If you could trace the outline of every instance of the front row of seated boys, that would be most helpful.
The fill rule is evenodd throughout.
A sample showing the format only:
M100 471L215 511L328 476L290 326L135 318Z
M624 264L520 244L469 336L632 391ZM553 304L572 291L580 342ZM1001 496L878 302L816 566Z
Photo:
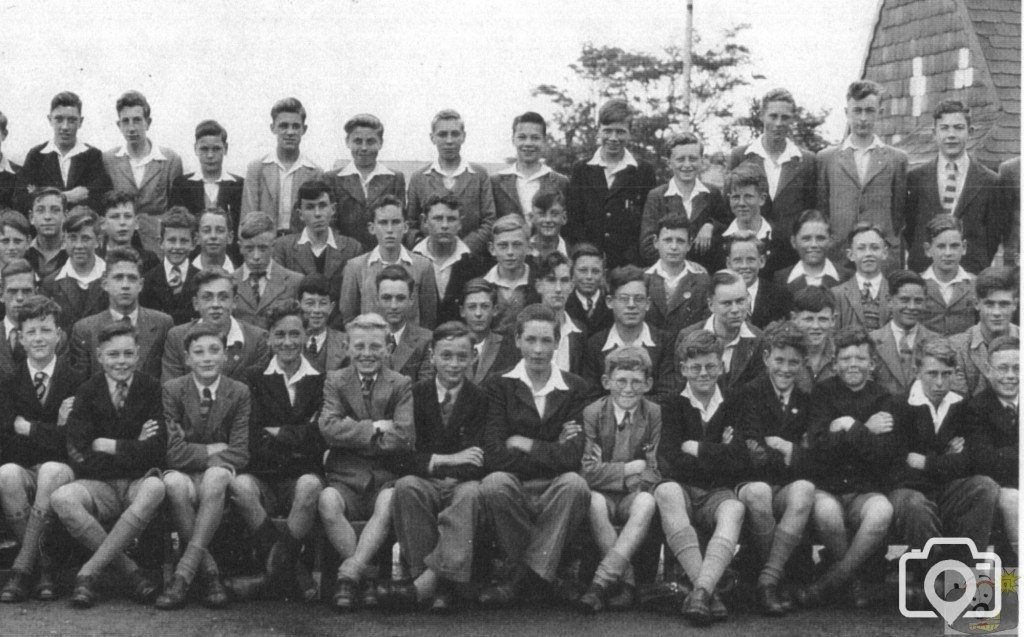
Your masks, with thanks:
M655 381L649 348L626 344L602 351L604 396L595 400L589 383L555 364L562 320L545 304L526 305L513 324L520 362L476 386L471 380L477 334L462 322L445 322L432 333L432 376L414 382L387 367L389 322L377 314L361 314L347 324L349 366L323 374L306 359L308 319L299 300L280 301L267 312L269 359L229 377L225 330L208 309L223 304L214 291L181 337L187 374L163 384L136 369L140 341L130 322L110 322L97 335L96 355L101 371L83 382L57 352L62 309L44 296L29 296L16 312L27 357L10 380L20 390L4 393L2 443L12 461L0 467L0 505L22 545L0 602L57 597L48 538L56 519L92 554L76 577L71 603L82 608L96 604L101 572L115 571L133 598L169 611L197 598L210 607L224 607L232 593L295 596L310 602L320 596L302 554L317 519L341 561L331 603L339 611L371 606L444 612L473 591L474 561L492 539L505 566L472 597L485 606L505 606L529 595L570 600L586 613L634 606L640 584L650 580L634 560L657 519L665 536L667 571L681 573L681 614L697 626L728 618L718 585L742 543L757 565L756 604L771 617L849 597L857 607L868 604L859 569L889 542L920 548L930 536L965 536L984 548L999 520L1016 555L1019 340L1005 335L988 343L987 389L967 400L951 390L958 356L943 338L921 338L914 350L915 378L908 392L896 398L872 378L876 341L862 328L843 329L832 339L834 372L809 389L800 380L815 346L797 322L779 321L761 337L762 373L738 387L721 382L732 353L710 329L684 330L674 349L675 366L686 382L683 391L648 399ZM224 581L208 548L226 512L233 511L249 531L264 572L247 592ZM162 586L125 553L163 509L183 548L170 578ZM596 570L583 596L565 586L562 568L587 525L594 539ZM812 583L786 582L786 566L799 547L820 542L827 548L826 566ZM377 583L375 557L394 529L409 578ZM617 304L630 308L645 300L624 281L612 288ZM793 314L798 322L820 311L812 300ZM921 570L913 583L912 598L924 604Z

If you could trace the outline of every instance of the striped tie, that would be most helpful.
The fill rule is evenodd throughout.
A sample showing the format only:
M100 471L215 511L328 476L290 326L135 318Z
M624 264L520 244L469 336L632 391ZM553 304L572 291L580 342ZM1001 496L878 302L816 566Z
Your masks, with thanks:
M47 390L46 381L48 375L44 372L40 371L35 373L34 378L34 387L37 398L40 403L43 403Z
M212 410L213 400L212 392L208 386L202 389L202 397L200 403L200 417L205 422L208 418Z
M956 204L958 180L957 165L953 162L946 163L946 180L942 195L942 206L945 211L952 214Z

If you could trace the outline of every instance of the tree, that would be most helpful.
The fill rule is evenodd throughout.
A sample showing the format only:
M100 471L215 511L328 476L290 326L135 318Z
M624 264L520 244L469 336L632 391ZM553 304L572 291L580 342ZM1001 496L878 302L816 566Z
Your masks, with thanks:
M797 145L810 151L816 152L828 146L831 142L824 138L818 130L829 114L829 109L822 109L815 114L798 105L796 109L791 131L791 137ZM759 134L763 129L760 117L761 105L759 100L752 100L750 106L748 115L738 118L734 122L723 127L723 135L728 142L733 145L738 145L742 139L743 128L747 128L750 132Z

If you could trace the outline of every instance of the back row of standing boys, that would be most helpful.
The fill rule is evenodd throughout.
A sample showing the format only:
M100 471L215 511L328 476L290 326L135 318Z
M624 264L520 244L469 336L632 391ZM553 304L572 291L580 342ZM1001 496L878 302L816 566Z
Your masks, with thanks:
M54 566L43 542L55 517L92 553L71 593L76 606L95 604L97 576L108 567L120 573L134 598L168 609L184 606L193 588L209 606L224 606L229 596L208 548L228 501L250 530L267 573L254 587L314 599L318 592L299 553L317 519L342 559L331 603L340 611L374 603L448 610L455 590L470 581L477 527L489 527L508 568L478 596L485 605L508 604L528 591L556 590L564 545L586 519L602 559L579 606L588 611L632 605L645 574L630 564L655 515L689 586L680 612L699 625L728 615L715 589L743 534L759 569L756 602L770 616L822 604L841 590L866 603L856 569L891 537L917 548L936 534L966 536L985 548L995 519L1002 518L1010 550L1016 553L1018 349L1016 268L989 266L1001 244L1007 264L1016 262L1014 164L1002 181L967 155L971 114L960 102L944 101L934 110L938 159L907 172L907 157L873 136L882 96L871 82L855 82L846 97L851 136L815 157L787 139L795 104L787 91L771 91L763 101L764 135L732 154L724 195L699 181L703 144L686 132L667 142L673 179L655 188L653 168L629 153L630 113L625 102L611 100L599 110L601 148L566 178L544 165L545 120L527 112L512 124L517 163L492 176L460 158L465 125L455 111L441 111L431 124L439 159L409 180L376 162L384 128L374 116L358 115L344 126L353 162L326 175L300 153L306 113L296 99L281 100L271 111L277 150L249 165L245 180L222 170L228 134L213 120L196 127L197 173L182 176L178 155L147 140L151 109L142 95L128 92L116 104L125 146L105 154L77 141L82 102L71 92L57 95L50 108L55 140L31 150L22 169L0 159L0 194L30 213L0 212L4 317L0 505L21 547L0 601L55 597ZM184 549L164 590L124 553L165 504ZM807 534L827 545L832 561L820 579L794 589L782 585L784 565ZM393 526L411 580L368 584L372 561ZM367 520L358 540L350 521Z

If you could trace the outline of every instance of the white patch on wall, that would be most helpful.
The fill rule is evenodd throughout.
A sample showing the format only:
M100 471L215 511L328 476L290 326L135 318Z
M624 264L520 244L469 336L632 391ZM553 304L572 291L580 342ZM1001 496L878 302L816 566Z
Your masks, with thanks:
M914 57L912 63L912 76L910 79L910 93L912 100L912 116L917 117L921 115L925 107L927 80L923 73L923 61L921 57Z

